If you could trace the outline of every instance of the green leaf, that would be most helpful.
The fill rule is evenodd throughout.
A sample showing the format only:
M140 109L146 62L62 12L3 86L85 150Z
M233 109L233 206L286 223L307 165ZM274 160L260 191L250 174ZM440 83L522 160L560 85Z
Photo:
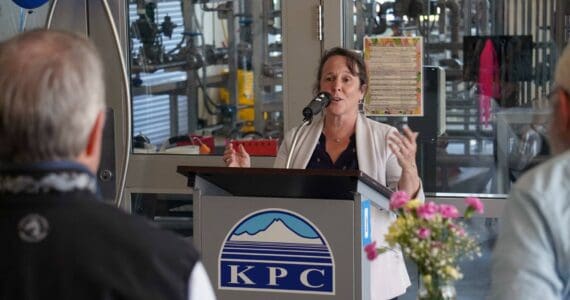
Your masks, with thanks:
M390 250L390 248L386 247L380 247L382 248L377 248L377 252L378 254L382 254Z

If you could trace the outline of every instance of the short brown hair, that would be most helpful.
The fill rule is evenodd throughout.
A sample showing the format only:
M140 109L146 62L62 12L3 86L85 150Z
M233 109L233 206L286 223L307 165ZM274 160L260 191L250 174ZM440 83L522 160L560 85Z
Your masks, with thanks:
M314 86L314 93L317 94L320 90L320 80L322 76L322 70L324 65L330 57L335 56L341 56L346 58L347 66L352 75L359 77L360 85L361 89L363 85L368 85L368 79L369 81L366 65L362 56L362 55L352 50L347 49L340 47L334 47L324 52L320 60L317 76L316 82Z

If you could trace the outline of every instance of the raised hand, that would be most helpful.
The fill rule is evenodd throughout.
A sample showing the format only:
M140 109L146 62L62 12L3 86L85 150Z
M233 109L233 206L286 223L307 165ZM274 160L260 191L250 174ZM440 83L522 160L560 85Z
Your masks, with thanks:
M389 145L392 151L398 159L398 163L399 163L403 170L412 170L417 173L417 167L415 162L416 156L417 146L416 141L418 134L417 132L413 132L408 126L404 126L403 131L404 135L397 132L389 136Z
M389 136L389 147L397 158L398 162L402 169L402 175L399 182L399 189L407 191L410 195L415 196L420 187L420 182L416 162L416 156L417 146L416 141L418 134L417 132L413 132L409 127L404 126L403 131L403 135L397 132Z
M246 151L244 147L240 144L237 151L233 148L233 144L229 142L226 146L223 157L223 160L227 167L251 167L250 155Z

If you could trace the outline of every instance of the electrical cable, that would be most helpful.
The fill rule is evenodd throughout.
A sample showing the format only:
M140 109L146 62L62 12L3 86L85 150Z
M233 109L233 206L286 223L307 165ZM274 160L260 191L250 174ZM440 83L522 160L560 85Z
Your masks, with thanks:
M204 63L202 67L202 80L197 75L195 76L199 82L200 86L202 86L204 97L211 103L213 103L208 95L206 91L207 81L206 59L205 46L205 41L202 27L198 20L195 10L192 10L191 21L195 24L198 34L200 38L201 46L200 44L201 49L201 53ZM212 111L208 109L209 114L213 114L209 112Z
M219 113L220 113L220 105L215 103L209 96L207 92L207 88L205 87L196 70L194 70L194 74L198 83L198 85L201 89L204 95L205 100L206 98L205 105L206 109L210 115L215 115ZM208 106L210 105L214 106L215 110L213 110Z
M202 67L202 77L201 79L196 70L194 70L195 76L200 88L202 89L203 94L206 101L204 101L205 107L207 111L210 115L216 115L220 113L220 105L216 103L212 100L207 92L207 72L205 63ZM200 23L198 22L198 18L194 10L191 17L195 25L200 37L201 43L202 56L205 62L206 56L205 49L205 41L202 28ZM213 109L209 106L211 105L215 108Z

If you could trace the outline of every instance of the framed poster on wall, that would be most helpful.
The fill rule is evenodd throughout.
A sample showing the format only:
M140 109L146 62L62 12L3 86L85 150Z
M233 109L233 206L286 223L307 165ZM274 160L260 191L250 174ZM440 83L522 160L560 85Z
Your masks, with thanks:
M364 37L364 58L368 67L369 77L368 93L364 100L364 111L366 115L373 116L423 116L423 45L421 37Z

